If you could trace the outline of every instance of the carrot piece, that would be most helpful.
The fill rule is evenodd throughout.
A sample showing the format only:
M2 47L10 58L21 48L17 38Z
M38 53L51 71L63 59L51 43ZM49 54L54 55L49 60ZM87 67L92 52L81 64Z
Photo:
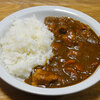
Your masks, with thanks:
M93 62L92 65L94 66L98 66L98 62Z
M76 76L77 74L76 70L71 67L66 67L68 68L65 68L66 73L68 71L73 72Z
M67 64L74 64L75 62L75 60L71 60L73 59L69 60L66 62L64 63Z
M83 69L81 65L77 64L75 64L76 71L77 70L83 72Z

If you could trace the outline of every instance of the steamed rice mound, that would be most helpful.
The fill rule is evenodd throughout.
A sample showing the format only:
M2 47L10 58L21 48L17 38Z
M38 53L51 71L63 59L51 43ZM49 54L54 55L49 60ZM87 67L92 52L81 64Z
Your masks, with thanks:
M5 36L0 39L0 58L1 62L5 67L8 71L9 73L15 76L22 78L27 78L32 70L32 68L36 66L37 65L44 65L46 61L47 60L52 56L53 56L51 44L54 38L53 33L49 31L48 31L47 27L34 16L30 18L21 19L17 19L12 25L8 31L5 35Z

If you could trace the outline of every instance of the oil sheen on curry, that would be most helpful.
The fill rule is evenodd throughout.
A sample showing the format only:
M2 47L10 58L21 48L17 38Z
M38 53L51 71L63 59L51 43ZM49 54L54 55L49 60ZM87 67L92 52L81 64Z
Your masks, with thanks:
M89 26L82 23L78 21L68 17L46 17L44 22L48 27L48 29L52 32L53 32L55 38L52 44L52 45L54 56L49 59L45 64L44 66L39 65L34 68L31 73L29 77L30 78L25 79L25 82L31 85L46 88L53 88L64 87L68 86L73 85L82 81L86 79L93 74L96 69L100 64L100 40L98 36L95 33Z

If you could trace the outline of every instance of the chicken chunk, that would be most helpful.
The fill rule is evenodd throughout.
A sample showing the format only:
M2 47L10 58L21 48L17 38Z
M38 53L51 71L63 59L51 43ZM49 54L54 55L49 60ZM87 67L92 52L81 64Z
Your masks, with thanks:
M47 86L52 82L53 82L57 81L61 79L60 76L54 74L50 72L45 71L41 69L37 69L36 71L32 76L32 85L36 86L39 85L43 85Z

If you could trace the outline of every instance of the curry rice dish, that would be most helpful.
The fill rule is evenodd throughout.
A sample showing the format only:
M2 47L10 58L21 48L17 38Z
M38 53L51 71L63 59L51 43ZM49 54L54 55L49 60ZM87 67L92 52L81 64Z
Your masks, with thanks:
M78 21L68 17L46 17L44 21L44 23L40 22L35 16L31 17L32 18L19 19L14 22L7 32L4 37L1 37L0 42L0 63L2 62L4 66L11 75L24 79L24 82L33 86L35 86L45 88L55 88L64 87L76 84L82 81L83 81L93 74L97 68L100 64L100 39L90 27Z

